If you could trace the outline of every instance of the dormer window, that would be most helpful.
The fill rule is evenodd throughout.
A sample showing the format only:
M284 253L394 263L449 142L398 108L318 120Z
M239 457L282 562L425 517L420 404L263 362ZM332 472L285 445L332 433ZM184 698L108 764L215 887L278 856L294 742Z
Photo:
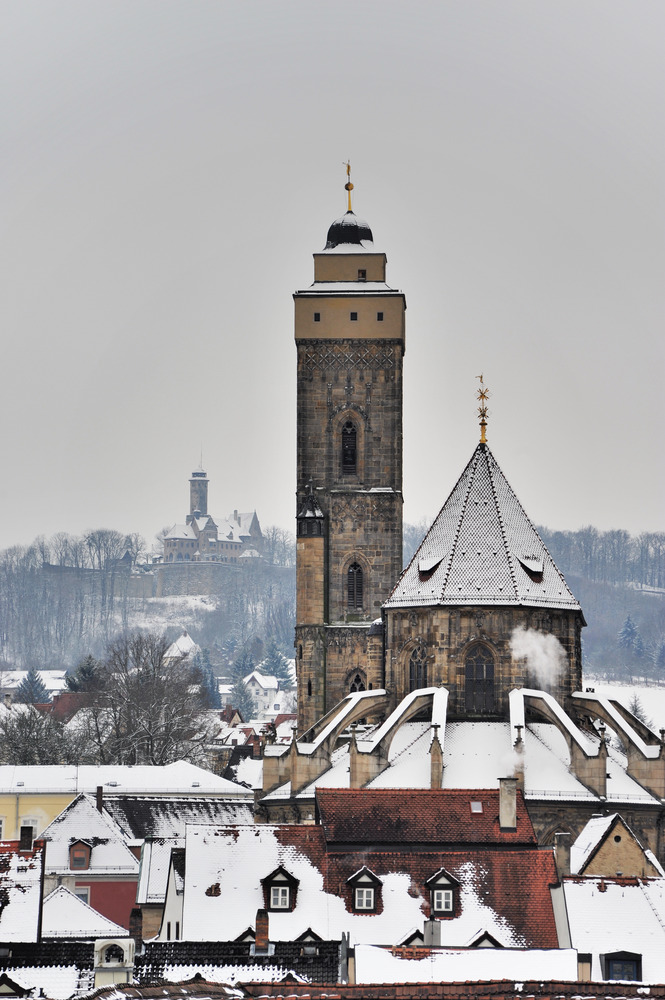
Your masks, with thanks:
M270 891L270 909L283 909L287 910L290 909L290 897L289 886L282 886L272 885Z
M351 907L354 912L361 913L376 913L379 907L381 885L381 880L365 866L346 881L351 891Z
M299 881L281 866L261 881L263 887L265 908L270 911L284 912L294 910Z
M450 918L454 916L458 908L459 890L459 882L444 869L441 869L425 882L430 892L431 915L435 918Z
M91 846L85 842L81 841L77 841L69 847L69 866L71 870L87 870L90 866Z

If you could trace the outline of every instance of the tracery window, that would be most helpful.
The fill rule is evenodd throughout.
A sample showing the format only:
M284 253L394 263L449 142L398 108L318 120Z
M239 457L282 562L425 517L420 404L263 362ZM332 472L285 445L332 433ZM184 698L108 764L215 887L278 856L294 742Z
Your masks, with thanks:
M357 431L355 426L350 420L343 425L341 438L342 442L342 473L354 475L357 471Z
M427 686L427 659L425 647L420 644L413 649L409 659L409 691L414 691Z
M352 679L349 688L350 693L365 691L366 687L363 677L360 673L356 673Z
M363 571L361 566L356 561L349 566L347 573L347 605L349 609L356 610L362 609L363 605Z
M494 682L494 658L490 650L482 644L476 644L469 649L465 658L465 707L467 711L482 713L492 712L495 707Z

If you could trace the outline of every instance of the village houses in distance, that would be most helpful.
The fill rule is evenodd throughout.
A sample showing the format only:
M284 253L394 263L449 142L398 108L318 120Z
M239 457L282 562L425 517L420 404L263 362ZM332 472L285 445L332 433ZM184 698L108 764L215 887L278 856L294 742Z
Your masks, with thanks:
M387 282L387 259L367 223L354 214L349 174L346 212L329 226L323 249L314 253L314 281L294 294L297 370L295 687L256 668L244 678L259 708L258 719L244 719L232 703L216 711L218 737L209 747L208 767L182 761L164 765L0 765L0 995L8 997L120 997L184 996L350 998L665 996L665 732L655 733L617 700L583 688L581 647L584 613L490 450L485 377L477 383L479 431L461 415L457 433L469 433L469 459L406 569L402 568L402 402L406 299ZM255 511L216 519L208 512L208 477L199 467L191 475L189 513L166 534L156 585L162 593L204 594L214 575L262 558L262 534ZM201 650L185 631L165 655L182 664Z

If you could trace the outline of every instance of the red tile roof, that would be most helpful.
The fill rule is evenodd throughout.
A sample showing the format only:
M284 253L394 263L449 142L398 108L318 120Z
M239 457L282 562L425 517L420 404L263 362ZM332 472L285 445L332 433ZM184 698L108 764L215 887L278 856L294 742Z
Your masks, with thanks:
M389 845L405 843L439 845L472 844L537 845L536 837L521 792L517 792L517 830L501 830L499 826L499 790L415 790L403 791L376 789L317 789L316 796L319 813L327 842L334 844L358 844ZM482 802L482 812L472 812L471 802Z

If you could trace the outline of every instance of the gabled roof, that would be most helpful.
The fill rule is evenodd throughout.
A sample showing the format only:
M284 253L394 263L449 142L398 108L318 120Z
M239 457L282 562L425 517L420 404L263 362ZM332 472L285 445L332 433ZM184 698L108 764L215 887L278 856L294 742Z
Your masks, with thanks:
M499 791L495 789L473 790L411 790L407 796L401 791L389 789L320 789L315 792L319 813L327 844L401 845L405 843L441 845L466 844L511 844L536 845L537 841L521 793L517 792L517 829L511 832L499 828ZM480 803L480 811L473 811L471 803Z
M442 605L518 605L581 610L535 528L523 509L486 444L479 444L467 466L386 603L385 608Z
M628 825L618 813L614 813L608 816L594 816L587 823L571 846L571 874L585 874L587 867L598 853L603 844L607 842L609 835L613 833L617 842L624 836L630 838L642 853L652 869L648 874L664 874L661 865L650 850L645 849ZM618 827L621 831L620 835L615 833ZM616 874L612 872L607 874Z
M126 937L128 933L126 929L101 914L63 886L59 886L44 899L42 933L43 937L70 938Z
M116 874L126 874L137 875L139 866L137 859L127 846L125 834L104 808L100 813L93 801L84 794L80 794L43 830L42 838L48 842L47 857L48 872L66 873L70 871L69 849L73 843L83 840L92 847L87 875L110 871Z
M175 539L176 540L183 539L196 540L196 535L191 526L183 524L175 524L164 537L167 540Z

